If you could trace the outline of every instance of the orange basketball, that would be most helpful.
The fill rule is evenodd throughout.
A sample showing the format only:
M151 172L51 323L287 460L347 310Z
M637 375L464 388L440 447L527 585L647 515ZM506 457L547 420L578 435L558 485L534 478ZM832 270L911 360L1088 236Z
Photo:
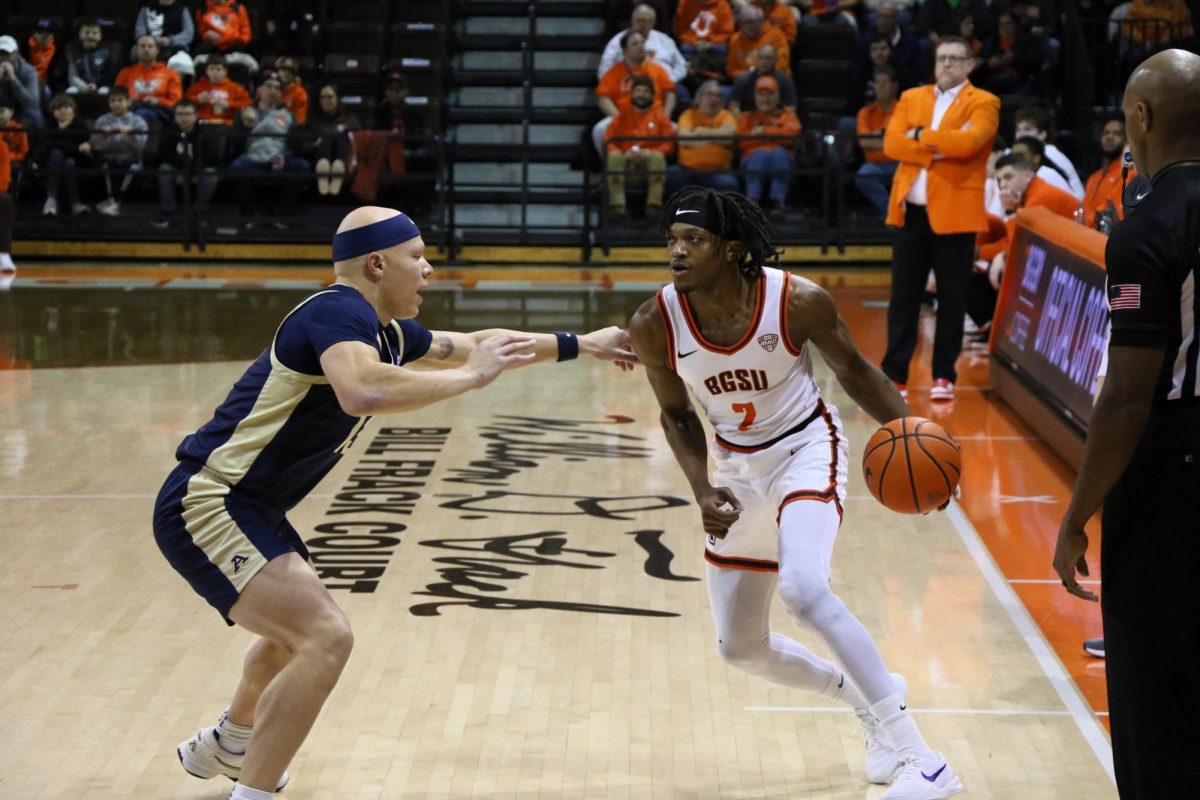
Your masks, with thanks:
M925 513L937 509L953 496L961 474L961 450L951 436L937 423L921 417L904 417L889 422L877 430L868 441L863 458L864 477L871 494L884 505L894 511L907 514Z

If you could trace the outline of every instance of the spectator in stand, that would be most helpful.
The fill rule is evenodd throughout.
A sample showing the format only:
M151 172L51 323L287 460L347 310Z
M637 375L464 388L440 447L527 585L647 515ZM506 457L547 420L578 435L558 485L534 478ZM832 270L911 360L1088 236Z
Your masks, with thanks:
M798 12L793 10L792 6L787 3L776 0L752 0L753 4L761 8L764 14L767 24L779 29L784 35L790 47L795 43L798 30Z
M82 202L76 169L89 168L95 165L91 154L90 133L86 124L76 116L76 102L68 95L60 94L51 101L50 107L55 123L45 128L38 137L32 159L45 177L47 198L43 207L43 215L56 216L59 211L58 194L59 182L65 178L68 199L73 213L77 215L89 212L90 208Z
M143 35L136 40L138 62L125 68L118 73L115 84L127 87L134 104L134 112L149 122L167 123L171 120L173 107L183 96L181 80L179 74L158 60L158 46L153 36Z
M149 224L164 230L176 222L177 206L176 187L189 186L194 179L198 188L194 205L196 213L202 217L210 205L218 183L217 169L223 164L224 136L215 137L211 135L213 128L205 129L198 125L198 109L191 100L183 99L173 109L174 124L165 128L160 135L156 161L158 182L159 216Z
M140 7L134 25L135 40L144 35L152 36L159 48L160 55L168 65L181 74L191 77L195 74L194 62L189 51L195 37L195 28L190 10L179 0L156 0Z
M35 69L42 92L48 99L50 90L49 85L53 73L60 74L57 69L52 69L57 51L57 45L55 39L55 25L53 21L43 17L37 21L27 43L29 54L29 62Z
M1072 194L1069 181L1065 175L1045 158L1045 145L1041 140L1029 135L1016 138L1012 146L1012 152L1020 154L1031 164L1037 177L1057 189Z
M14 117L14 109L10 106L0 104L0 140L6 144L10 158L10 168L15 169L17 165L23 163L29 154L29 137L23 126Z
M729 40L728 53L725 69L727 77L734 80L755 67L756 50L764 46L773 46L777 53L777 63L776 70L790 74L790 49L785 36L779 29L765 24L763 10L751 4L740 8L739 18L741 29L733 34Z
M347 162L350 145L350 132L361 129L360 122L354 114L346 110L341 101L340 92L336 84L328 83L319 90L317 106L309 118L307 126L311 146L310 155L314 162L318 194L323 196L340 194L347 170Z
M274 0L272 11L266 23L267 34L271 37L274 51L278 53L315 53L319 42L321 12L320 5L316 0Z
M729 40L734 31L734 20L732 11L726 0L679 0L674 21L675 38L681 52L688 60L690 72L694 80L723 79Z
M1084 187L1074 166L1068 157L1051 142L1054 126L1053 114L1046 105L1038 103L1021 107L1014 116L1015 138L1030 136L1037 138L1044 143L1044 160L1068 182L1068 191L1082 199L1084 192Z
M1126 24L1122 26L1122 39L1130 45L1133 52L1144 55L1149 49L1156 49L1193 36L1193 22L1186 3L1181 0L1132 0L1124 18Z
M251 44L253 35L246 7L235 0L206 0L205 4L196 10L196 43L191 50L197 57L194 62L198 65L203 63L207 55L216 52L224 53L228 62L244 64L253 74L258 72L258 62L244 50Z
M1045 60L1045 53L1042 41L1018 26L1014 14L1008 10L998 15L996 33L985 41L980 55L981 63L977 75L981 86L996 94L1039 94L1042 88L1039 80Z
M999 186L1001 199L1008 214L1005 237L978 248L977 258L989 264L986 283L979 277L973 279L972 291L975 297L971 304L987 311L987 320L980 320L984 313L972 314L972 318L982 327L990 320L1006 263L1007 254L1015 234L1016 211L1022 208L1045 207L1068 220L1074 217L1078 204L1077 199L1068 192L1059 190L1035 176L1033 166L1021 153L1013 152L999 158L996 162L996 180Z
M775 78L780 88L780 103L783 108L796 111L797 107L797 92L793 78L789 75L779 71L777 67L778 59L776 49L770 45L765 45L756 50L753 67L736 79L729 95L729 109L735 115L740 114L742 110L754 108L755 102L755 84L758 78L765 75Z
M625 31L618 32L607 43L601 57L597 71L597 79L602 78L608 70L623 58L621 39L625 32L635 31L645 36L645 48L647 57L664 67L679 91L679 82L686 78L688 73L688 65L673 40L668 34L656 29L656 12L649 4L641 3L635 7L630 18L630 27ZM681 94L680 99L686 102L686 98Z
M672 15L667 0L608 0L606 11L607 18L606 31L609 35L618 35L626 29L626 25L638 5L648 5L655 13L656 20L654 24L654 29L665 34L671 35L670 19Z
M18 51L17 41L10 35L0 35L0 104L10 107L25 124L27 128L41 128L44 122L41 107L39 83L36 69L22 58Z
M118 62L115 51L102 45L102 28L96 19L84 19L79 25L77 41L67 46L66 53L68 65L67 94L97 92L105 95L116 79L118 72Z
M407 102L409 91L407 80L400 72L388 74L384 88L384 100L376 107L374 130L389 130L397 132L403 136L403 147L408 171L431 172L436 169L437 161L436 143L432 140L434 133L425 114Z
M228 78L225 60L222 54L216 53L209 56L205 64L205 77L191 85L185 96L194 103L199 123L210 124L232 125L241 109L251 104L251 97L244 87Z
M735 115L723 106L723 98L720 85L711 79L701 84L697 91L696 104L682 113L679 118L676 133L677 141L678 165L668 168L667 191L670 195L682 187L697 185L724 191L737 191L739 187L737 177L731 172L737 126Z
M800 21L802 25L833 24L851 27L857 29L857 10L861 4L861 0L797 0L797 5L804 11Z
M1114 114L1105 121L1100 138L1100 149L1106 164L1093 173L1087 180L1082 207L1082 222L1088 227L1108 233L1116 222L1124 217L1123 200L1124 189L1137 173L1131 164L1126 170L1124 155L1127 148L1124 114Z
M741 165L746 184L746 196L763 205L771 219L779 220L784 217L794 158L795 138L801 131L801 124L796 114L781 107L778 82L772 76L760 76L755 83L755 111L742 111L738 118L738 128ZM788 137L766 139L754 137Z
M107 195L96 207L97 213L107 216L117 216L120 212L120 205L137 172L141 170L143 153L148 135L148 126L145 120L129 111L131 103L128 90L122 86L113 86L108 94L109 113L100 116L94 123L90 140L93 153L100 163L103 171ZM114 171L122 176L118 188L114 190L113 175Z
M285 56L277 59L275 63L275 69L282 83L282 103L293 115L300 126L307 123L309 99L307 91L300 79L297 62L293 58Z
M991 9L989 0L922 0L917 17L916 32L919 37L927 40L934 48L946 34L944 32L951 29L955 17L960 14L971 14L978 24L991 19ZM971 50L969 41L967 45Z
M894 110L899 94L899 87L894 68L885 65L877 68L874 75L875 101L859 110L857 117L857 141L864 154L864 162L856 172L855 184L879 212L881 217L886 217L893 179L898 163L883 152L883 136Z
M856 38L852 60L857 86L863 86L870 80L876 67L886 63L895 68L901 89L917 85L928 71L924 64L926 58L925 47L919 38L900 25L900 8L893 2L881 2L876 7L876 20L873 26ZM887 42L889 50L885 59L881 57L878 44L880 37Z
M889 67L896 71L898 78L900 73L893 61L890 42L883 34L873 32L870 36L867 67L863 69L852 63L853 78L848 103L849 112L856 114L859 109L875 100L875 92L873 82L874 72L881 67ZM903 79L899 79L903 90ZM850 118L849 122L853 123L854 119Z
M655 219L662 205L667 159L674 151L674 127L660 105L655 102L655 82L650 76L638 74L631 79L630 103L622 108L606 131L606 174L609 192L610 221L618 221L625 218L627 212L626 195L626 183L630 173L644 175L647 188L645 212L648 219ZM639 136L667 138L632 139L613 141L620 138Z
M979 60L982 53L983 44L976 34L977 25L974 15L968 11L956 13L951 19L950 26L948 30L968 42L972 54Z
M229 175L239 177L240 213L248 219L244 226L247 230L257 227L260 222L260 206L255 204L254 185L260 183L262 173L299 173L311 171L311 166L302 158L289 155L290 136L295 126L295 117L282 105L282 84L279 76L269 72L257 89L257 105L244 107L240 116L241 129L247 140L244 153L229 164ZM291 211L301 181L295 175L284 178L281 202L277 210L281 216L271 221L271 226L284 231L288 227L283 218Z
M0 139L0 282L0 290L6 290L16 272L16 267L11 257L11 245L15 214L14 204L9 193L11 174L10 162L11 158L8 148L4 141Z
M663 66L647 58L645 47L645 37L637 31L629 31L622 35L620 42L622 48L623 58L606 72L601 78L595 92L599 106L606 116L593 127L592 136L598 153L605 154L604 135L609 125L619 112L631 105L632 78L642 73L652 79L656 88L655 97L660 97L663 112L669 119L676 103L675 85Z

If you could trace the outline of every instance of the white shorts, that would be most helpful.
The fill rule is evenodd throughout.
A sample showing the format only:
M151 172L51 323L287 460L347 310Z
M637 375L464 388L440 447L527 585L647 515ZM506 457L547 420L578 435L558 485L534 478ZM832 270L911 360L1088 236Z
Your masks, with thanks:
M770 572L778 572L780 530L779 521L783 508L791 503L804 501L834 503L840 520L846 493L848 446L836 407L826 405L818 416L802 430L764 449L745 453L734 452L714 442L712 452L717 463L713 478L714 485L730 488L743 506L742 513L723 539L708 536L705 558L712 565L725 568Z

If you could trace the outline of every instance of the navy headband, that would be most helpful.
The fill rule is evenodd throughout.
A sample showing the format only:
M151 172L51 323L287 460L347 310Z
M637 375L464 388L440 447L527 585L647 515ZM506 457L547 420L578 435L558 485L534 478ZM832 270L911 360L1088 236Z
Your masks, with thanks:
M332 257L334 262L344 261L389 248L417 237L421 234L418 228L407 215L400 213L392 217L370 224L338 233L334 236L332 246Z
M719 237L725 238L718 215L717 209L699 197L693 197L679 205L672 214L669 224L679 223L697 226L709 231Z

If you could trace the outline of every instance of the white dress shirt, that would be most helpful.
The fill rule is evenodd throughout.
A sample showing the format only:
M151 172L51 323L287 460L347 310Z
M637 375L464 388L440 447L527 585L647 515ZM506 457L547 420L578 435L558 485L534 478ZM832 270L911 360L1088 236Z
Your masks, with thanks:
M949 90L943 91L935 87L935 103L930 124L926 129L931 130L936 130L945 114L956 99L966 82L966 81ZM905 202L923 206L927 204L926 186L927 178L927 170L922 168L905 198Z
M660 31L652 28L645 43L647 57L664 67L673 81L677 82L686 77L688 72L687 62L679 51L673 39ZM597 71L597 78L602 77L608 69L621 60L623 55L619 40L627 31L622 31L611 38L603 51Z

